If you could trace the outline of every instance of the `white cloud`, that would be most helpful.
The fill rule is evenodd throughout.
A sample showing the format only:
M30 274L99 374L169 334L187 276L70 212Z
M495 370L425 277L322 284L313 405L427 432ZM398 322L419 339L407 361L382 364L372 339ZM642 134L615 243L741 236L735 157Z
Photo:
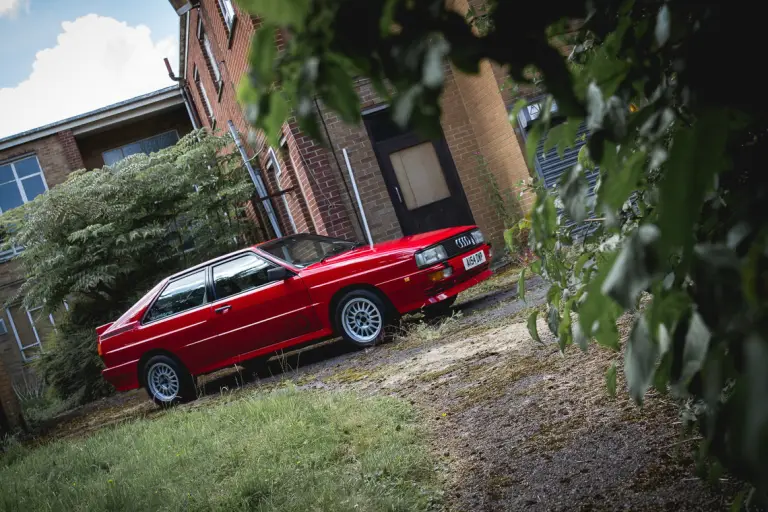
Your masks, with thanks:
M178 39L172 36L156 42L152 40L149 28L143 25L133 27L111 18L90 14L70 22L64 22L55 47L37 52L30 77L12 88L0 88L0 138L76 115L155 90L172 85L163 62L166 56L175 68L178 61ZM0 0L0 7L10 2L15 0Z
M0 17L5 15L9 15L14 14L20 5L20 0L0 0Z

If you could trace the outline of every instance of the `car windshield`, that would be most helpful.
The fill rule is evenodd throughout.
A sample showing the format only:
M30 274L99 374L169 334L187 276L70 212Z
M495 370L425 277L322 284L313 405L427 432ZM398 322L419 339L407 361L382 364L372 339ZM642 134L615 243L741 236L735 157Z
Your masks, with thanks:
M316 235L306 234L301 234L283 238L261 245L260 249L296 267L303 268L323 260L328 257L353 249L359 245L353 242Z

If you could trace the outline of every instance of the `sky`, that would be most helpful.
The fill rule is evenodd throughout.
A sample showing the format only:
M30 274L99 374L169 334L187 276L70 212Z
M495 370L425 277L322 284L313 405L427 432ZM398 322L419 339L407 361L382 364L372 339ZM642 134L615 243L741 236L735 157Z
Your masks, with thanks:
M0 138L31 129L175 84L167 75L163 58L168 57L175 71L178 67L179 18L167 0L0 0Z

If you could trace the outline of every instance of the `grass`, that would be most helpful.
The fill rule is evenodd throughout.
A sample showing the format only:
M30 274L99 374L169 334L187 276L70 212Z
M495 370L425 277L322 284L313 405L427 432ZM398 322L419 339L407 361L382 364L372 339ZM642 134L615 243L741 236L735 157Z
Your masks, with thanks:
M439 506L440 496L437 478L424 436L409 405L392 398L361 398L355 394L301 391L289 389L262 395L251 395L200 409L178 408L152 421L137 421L101 431L89 438L55 442L35 449L13 444L0 459L0 510L135 511L153 510L364 511L399 511L426 510Z

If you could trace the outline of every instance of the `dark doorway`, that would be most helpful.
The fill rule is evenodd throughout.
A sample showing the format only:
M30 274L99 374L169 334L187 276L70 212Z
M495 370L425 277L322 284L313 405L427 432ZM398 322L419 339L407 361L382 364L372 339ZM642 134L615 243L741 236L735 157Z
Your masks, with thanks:
M473 224L473 219L450 152L442 133L438 140L428 140L411 131L403 131L392 121L388 110L381 110L364 116L364 121L403 233L409 235L447 227Z

